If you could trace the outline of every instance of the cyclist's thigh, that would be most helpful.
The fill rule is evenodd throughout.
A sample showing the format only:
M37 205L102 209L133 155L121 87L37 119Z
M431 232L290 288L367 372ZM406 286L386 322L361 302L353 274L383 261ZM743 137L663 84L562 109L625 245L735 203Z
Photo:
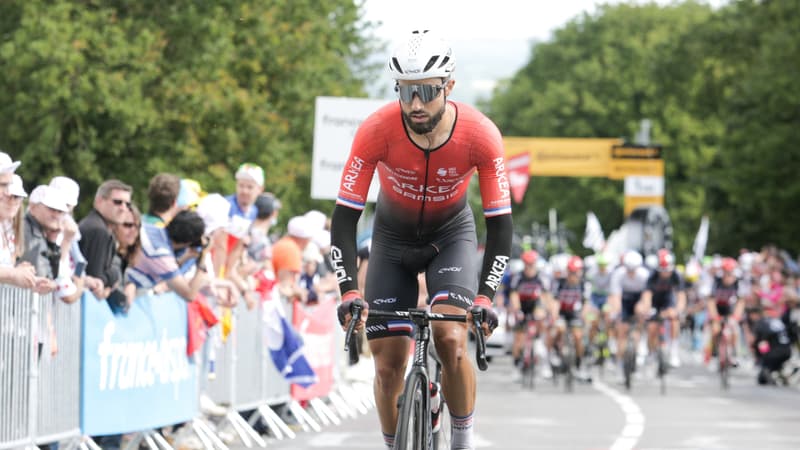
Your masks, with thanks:
M365 288L365 299L369 305L370 309L390 311L399 310L406 310L417 306L418 289L417 274L411 273L401 266L399 256L403 250L402 246L387 242L375 236L373 238ZM372 339L390 336L412 336L413 324L407 320L368 319L366 326L367 339Z
M441 305L448 305L456 307L455 314L460 310L467 310L472 306L478 283L477 269L479 260L476 254L476 242L474 229L465 228L457 232L452 233L436 243L440 246L440 252L430 263L426 272L426 280L431 297L431 305L433 309Z

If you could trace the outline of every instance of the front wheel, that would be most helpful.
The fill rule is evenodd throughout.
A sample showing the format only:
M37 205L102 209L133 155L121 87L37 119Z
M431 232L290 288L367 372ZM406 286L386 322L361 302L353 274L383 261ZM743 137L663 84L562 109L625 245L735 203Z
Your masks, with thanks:
M400 400L400 405L394 450L428 450L431 446L431 417L429 403L429 388L428 381L424 375L419 373L410 375L406 382L404 390Z
M729 389L729 370L730 366L729 353L729 348L726 335L721 331L718 341L718 345L717 352L719 364L719 371L721 386L723 390Z

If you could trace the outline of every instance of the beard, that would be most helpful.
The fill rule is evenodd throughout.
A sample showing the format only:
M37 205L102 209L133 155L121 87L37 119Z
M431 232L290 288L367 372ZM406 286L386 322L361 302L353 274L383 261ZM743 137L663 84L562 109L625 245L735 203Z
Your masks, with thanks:
M425 122L420 123L418 122L414 122L411 118L411 114L417 111L412 111L411 113L407 113L401 110L403 120L410 130L419 135L423 135L432 131L440 122L446 109L446 101L439 111L438 111Z

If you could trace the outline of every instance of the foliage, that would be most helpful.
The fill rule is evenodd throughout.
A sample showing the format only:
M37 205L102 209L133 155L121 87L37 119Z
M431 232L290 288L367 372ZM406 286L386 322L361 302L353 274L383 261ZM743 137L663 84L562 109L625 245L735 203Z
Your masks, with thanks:
M0 63L5 68L0 73L0 112L5 119L0 124L0 147L23 160L21 171L27 184L46 182L52 175L67 174L80 182L84 199L91 198L96 186L106 178L118 178L136 187L135 201L143 206L148 178L162 170L198 179L209 192L230 192L234 189L233 171L245 160L263 165L267 175L266 187L284 200L286 217L313 206L330 209L330 205L310 205L309 196L314 97L321 95L363 96L364 79L374 70L360 62L377 49L370 37L372 25L361 20L361 6L345 0L255 1L67 1L17 0L0 3ZM91 203L83 200L79 214L85 213Z
M595 15L583 14L555 32L553 41L533 45L529 63L497 88L492 99L482 106L506 136L633 137L641 118L649 118L654 122L653 141L664 146L666 169L666 205L674 223L678 254L689 253L702 214L711 216L710 252L734 253L739 247L757 247L769 241L791 248L800 248L800 239L792 231L800 213L794 206L800 199L800 185L790 182L799 165L793 164L790 149L798 133L800 90L796 82L800 60L800 6L795 2L773 1L738 1L715 11L701 3L602 6ZM516 224L545 223L548 209L553 207L576 236L582 237L586 211L595 211L607 232L622 223L622 183L601 179L533 178L523 204L514 209Z

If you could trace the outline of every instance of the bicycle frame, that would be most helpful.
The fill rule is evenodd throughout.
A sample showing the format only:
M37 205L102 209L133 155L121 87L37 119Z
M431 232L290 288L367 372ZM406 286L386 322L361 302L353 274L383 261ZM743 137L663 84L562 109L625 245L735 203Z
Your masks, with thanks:
M444 321L467 322L467 316L427 312L427 309L413 308L406 311L385 311L369 310L368 315L371 318L396 319L401 318L411 320L416 326L414 337L414 354L411 368L406 378L402 395L398 400L399 408L395 445L396 449L413 449L418 450L435 448L431 419L430 392L430 379L428 367L429 348L431 331L430 330L430 321ZM476 359L480 370L486 370L488 366L485 353L485 338L480 328L484 318L482 311L473 311L473 318L476 328ZM351 308L351 315L357 320L351 320L345 336L345 351L349 351L349 338L352 334L356 324L360 319L363 306L354 303ZM440 365L437 360L435 378L439 378Z

